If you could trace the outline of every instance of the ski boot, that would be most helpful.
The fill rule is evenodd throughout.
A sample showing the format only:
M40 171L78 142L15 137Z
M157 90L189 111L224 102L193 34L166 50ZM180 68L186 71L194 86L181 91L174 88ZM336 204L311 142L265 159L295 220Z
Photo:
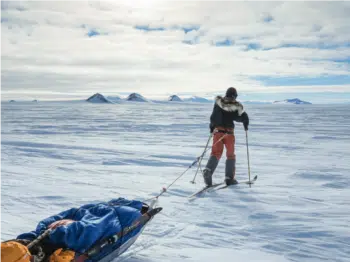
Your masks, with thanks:
M209 187L212 186L212 176L218 164L218 160L215 156L211 156L209 159L205 169L203 171L203 176L205 184Z
M232 185L238 184L237 180L235 178L235 159L228 159L226 160L225 171L225 183L227 186Z

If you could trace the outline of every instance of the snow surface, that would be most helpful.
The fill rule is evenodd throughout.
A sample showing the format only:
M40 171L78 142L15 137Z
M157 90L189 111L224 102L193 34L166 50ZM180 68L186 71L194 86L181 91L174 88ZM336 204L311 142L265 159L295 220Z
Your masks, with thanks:
M158 205L164 208L145 229L143 234L129 250L115 261L132 262L171 261L200 261L204 262L221 261L350 261L350 181L349 177L350 165L350 105L324 106L295 106L277 105L245 105L251 121L249 132L251 174L260 176L252 188L244 184L209 194L190 202L186 197L203 186L202 178L198 175L196 184L189 183L196 171L196 166L191 169L170 188L159 200ZM38 103L26 102L2 103L1 228L1 239L7 240L15 237L19 234L34 229L39 220L69 208L92 202L108 200L119 196L144 200L158 194L162 187L170 184L201 154L208 138L208 121L212 108L212 104L150 104L146 103L100 104L81 102L42 102ZM247 163L244 131L241 124L236 125L237 180L247 180ZM224 157L220 162L214 177L214 183L224 180ZM210 154L205 155L204 166Z

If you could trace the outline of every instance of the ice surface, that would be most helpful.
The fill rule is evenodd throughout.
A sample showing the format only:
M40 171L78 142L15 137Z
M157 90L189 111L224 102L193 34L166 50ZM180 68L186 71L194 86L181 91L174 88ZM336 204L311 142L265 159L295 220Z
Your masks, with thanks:
M190 183L196 170L196 165L172 186L158 201L164 209L151 223L130 250L121 256L117 261L139 262L166 261L350 261L350 177L350 106L294 106L276 105L244 105L251 119L249 133L251 173L260 177L252 188L244 184L209 194L190 202L186 197L203 186L202 178L198 175L195 186ZM1 222L1 239L6 240L33 229L39 220L68 208L91 202L107 200L119 196L144 200L158 194L163 186L167 186L183 172L202 152L209 135L208 121L213 104L185 103L153 103L94 104L83 102L44 102L36 103L28 102L2 103ZM242 124L236 123L237 180L247 180L247 166L245 136ZM222 159L214 176L214 183L224 180L224 159ZM204 166L208 158L209 152L203 162Z

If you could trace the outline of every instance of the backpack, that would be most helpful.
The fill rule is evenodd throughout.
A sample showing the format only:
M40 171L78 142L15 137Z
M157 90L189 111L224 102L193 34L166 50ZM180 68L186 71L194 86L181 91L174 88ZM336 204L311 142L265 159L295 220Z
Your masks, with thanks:
M24 245L18 242L14 241L7 241L1 243L1 261L4 262L30 262L31 257L32 257L27 247Z

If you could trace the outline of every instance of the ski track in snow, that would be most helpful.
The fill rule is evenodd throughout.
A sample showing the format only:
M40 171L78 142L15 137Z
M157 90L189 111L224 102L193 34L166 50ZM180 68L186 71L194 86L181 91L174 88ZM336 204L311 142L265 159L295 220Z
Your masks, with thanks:
M165 209L156 216L133 246L115 261L136 262L167 261L281 261L350 261L350 181L349 177L350 165L350 105L339 106L297 105L246 105L251 121L249 134L251 169L252 177L258 174L258 180L250 189L248 185L241 184L215 192L209 192L191 201L187 197L204 185L199 173L195 184L190 183L197 169L195 165L159 199L159 205ZM167 186L191 165L202 152L208 137L208 121L212 108L212 104L147 104L137 103L109 105L80 102L67 102L11 103L3 102L2 106L1 225L1 240L10 239L25 231L33 230L39 220L66 209L88 203L108 200L119 196L144 200L158 194L163 186ZM244 132L241 124L237 122L236 134L237 180L247 180L247 164ZM224 179L224 154L214 176L214 183ZM209 151L202 163L204 167L209 155Z

